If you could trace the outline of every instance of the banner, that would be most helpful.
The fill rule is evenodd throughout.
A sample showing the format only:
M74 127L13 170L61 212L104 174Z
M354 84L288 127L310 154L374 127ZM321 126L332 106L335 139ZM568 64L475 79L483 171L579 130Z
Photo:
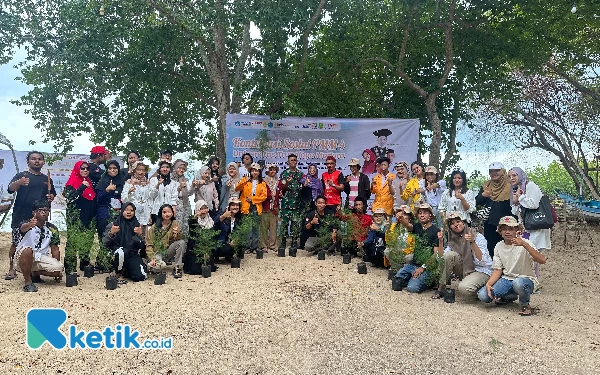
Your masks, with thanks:
M66 209L66 201L62 195L63 188L68 179L73 168L76 162L80 160L89 160L89 155L75 154L68 154L63 159L55 161L52 165L45 164L41 172L47 175L49 172L54 184L57 194L55 199L52 204L52 209L62 210ZM4 196L8 195L7 189L9 184L13 177L17 174L12 153L10 150L0 150L0 187L1 191L0 196ZM15 153L20 172L28 170L26 159L28 151L16 151ZM122 165L122 157L116 156L112 158L116 160Z
M396 162L405 161L409 164L417 159L420 119L362 119L287 117L280 120L271 120L269 116L234 114L228 114L226 118L226 154L227 162L235 161L239 162L244 153L250 153L256 161L263 160L267 163L274 163L280 167L280 171L286 168L287 156L292 153L298 156L298 168L306 172L309 163L315 163L320 171L326 170L325 162L326 156L333 155L337 160L337 167L346 175L350 173L347 165L351 158L358 158L363 166L374 157L387 156L392 160L390 171ZM260 130L267 130L268 146L266 150L259 150L256 138Z

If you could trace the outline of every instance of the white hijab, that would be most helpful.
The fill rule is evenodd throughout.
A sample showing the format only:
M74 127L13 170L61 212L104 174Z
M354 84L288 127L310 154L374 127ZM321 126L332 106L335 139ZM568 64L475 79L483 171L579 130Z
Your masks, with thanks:
M204 217L198 217L197 219L199 226L203 229L212 229L214 225L213 219L209 216L208 212ZM195 210L197 211L198 210L204 206L208 207L207 203L203 200L201 199L196 202Z

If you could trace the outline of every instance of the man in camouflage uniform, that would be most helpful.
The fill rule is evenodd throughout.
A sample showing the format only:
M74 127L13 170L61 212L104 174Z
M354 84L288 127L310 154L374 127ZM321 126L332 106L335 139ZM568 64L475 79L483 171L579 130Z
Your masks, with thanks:
M303 173L297 169L297 156L291 153L288 157L288 162L289 168L281 173L279 186L282 195L280 215L281 219L281 237L280 248L285 248L286 244L286 239L288 232L288 226L291 233L292 240L290 249L298 249L298 241L303 213L303 203L300 196L300 191L302 187L299 181L302 177Z

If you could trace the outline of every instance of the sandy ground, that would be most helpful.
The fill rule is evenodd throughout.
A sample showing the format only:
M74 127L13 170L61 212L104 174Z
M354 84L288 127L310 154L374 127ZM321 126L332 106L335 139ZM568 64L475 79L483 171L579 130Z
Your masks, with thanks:
M350 265L343 265L340 255L321 262L301 251L297 258L278 258L271 252L262 260L246 258L237 270L224 265L209 279L188 275L179 281L169 277L166 285L156 287L151 281L123 286L114 291L105 290L103 276L81 279L78 287L70 288L50 282L40 285L38 293L22 293L22 277L12 281L0 281L0 320L4 328L0 340L0 372L5 373L151 374L486 374L598 374L600 367L600 257L598 251L600 234L596 229L575 227L565 230L568 224L562 224L553 233L554 247L542 272L543 292L532 297L532 306L539 308L537 316L519 317L516 306L488 306L458 297L455 305L431 300L431 290L419 295L392 291L385 270L369 268L367 276L356 273L356 260ZM125 323L140 331L141 338L172 337L174 348L169 351L130 350L53 350L46 343L40 350L30 351L25 344L25 314L32 307L62 307L70 314L66 325L76 324L79 329L99 329ZM0 239L0 264L5 271L10 237L4 233Z

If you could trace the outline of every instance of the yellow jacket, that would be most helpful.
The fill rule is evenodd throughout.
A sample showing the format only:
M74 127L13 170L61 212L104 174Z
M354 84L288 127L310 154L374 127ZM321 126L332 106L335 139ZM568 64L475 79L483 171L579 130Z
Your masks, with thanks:
M262 203L266 200L267 196L267 187L265 182L258 183L256 189L255 195L252 195L252 180L245 177L236 185L236 191L241 191L239 198L241 202L241 206L240 211L243 214L248 214L250 211L250 202L247 201L247 197L251 197L252 202L256 207L258 215L262 215Z
M407 247L403 250L406 255L412 254L414 251L415 241L416 243L415 238L413 234L409 232L408 234L407 241ZM390 241L390 237L394 231L396 225L400 225L402 224L392 223L390 227L386 233L386 241Z
M394 195L390 190L391 184L396 175L388 172L386 182L384 184L383 180L383 176L381 174L377 174L373 179L373 182L371 186L371 193L375 194L375 198L372 207L372 211L374 211L378 208L383 208L386 212L388 216L393 215Z
M176 241L182 239L181 225L179 224L177 220L172 220L171 226L168 232L162 238L163 243L166 248ZM154 244L155 230L156 226L152 225L148 230L147 234L146 247L146 253L148 259L154 259L156 255L155 253ZM178 234L173 233L173 228L179 226L180 230Z
M408 202L410 197L411 198L410 202L410 206L412 211L415 212L414 205L414 203L419 201L420 199L420 193L416 193L415 195L412 195L413 190L416 190L420 188L418 178L414 177L408 181L406 186L404 190L401 195L401 197L403 200Z

